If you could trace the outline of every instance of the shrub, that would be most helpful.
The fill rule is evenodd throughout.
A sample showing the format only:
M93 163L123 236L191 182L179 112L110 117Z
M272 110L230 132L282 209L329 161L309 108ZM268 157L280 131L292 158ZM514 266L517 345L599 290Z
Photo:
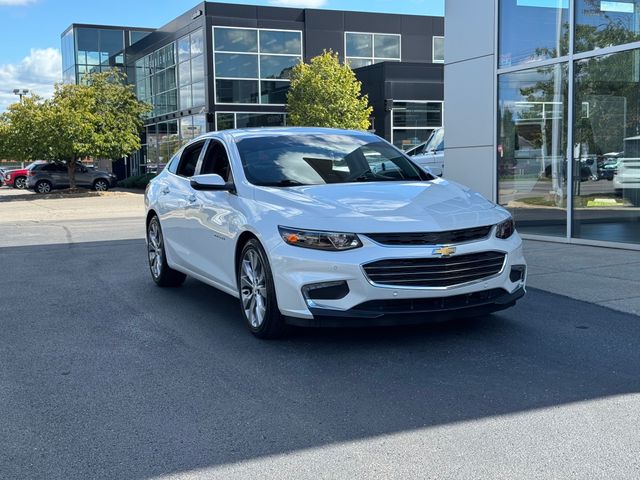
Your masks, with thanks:
M150 180L154 178L157 175L152 173L148 173L142 175L132 176L118 182L118 187L124 188L135 189L145 189Z

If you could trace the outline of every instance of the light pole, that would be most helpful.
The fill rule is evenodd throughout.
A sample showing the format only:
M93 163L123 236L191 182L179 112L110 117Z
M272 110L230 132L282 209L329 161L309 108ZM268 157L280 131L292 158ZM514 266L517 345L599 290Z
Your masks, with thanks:
M14 89L13 92L14 94L19 96L20 103L22 103L23 96L27 95L29 92L29 90L27 89Z

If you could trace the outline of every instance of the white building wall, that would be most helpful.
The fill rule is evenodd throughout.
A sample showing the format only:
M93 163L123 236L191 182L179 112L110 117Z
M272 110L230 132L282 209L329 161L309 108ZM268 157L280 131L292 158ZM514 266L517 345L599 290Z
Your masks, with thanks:
M467 185L493 201L497 199L496 184L497 170L495 148L496 109L495 88L495 70L496 60L494 51L495 39L495 0L445 0L445 37L444 97L445 113L444 117L445 135L445 177Z

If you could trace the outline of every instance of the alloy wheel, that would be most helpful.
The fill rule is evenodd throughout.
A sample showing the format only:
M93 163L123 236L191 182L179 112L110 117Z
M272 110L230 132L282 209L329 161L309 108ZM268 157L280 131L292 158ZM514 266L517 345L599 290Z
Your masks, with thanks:
M162 268L162 234L156 220L155 219L150 222L148 233L148 252L150 268L152 274L156 279L160 277Z
M14 184L17 189L25 189L26 187L26 179L22 177L20 177L15 180Z
M38 193L45 194L50 192L51 190L51 186L49 183L45 182L42 182L37 185L37 189Z
M241 264L241 269L240 287L242 304L246 316L252 327L257 328L261 326L265 319L267 308L267 294L265 270L261 257L254 248L246 251Z
M94 187L96 191L106 191L108 188L107 183L103 180L99 180L95 182Z

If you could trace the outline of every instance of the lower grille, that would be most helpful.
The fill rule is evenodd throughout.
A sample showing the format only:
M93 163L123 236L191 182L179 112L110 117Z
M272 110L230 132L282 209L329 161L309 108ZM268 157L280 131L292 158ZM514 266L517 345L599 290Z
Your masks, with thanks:
M420 258L381 260L364 265L363 268L368 279L375 284L402 287L449 287L483 279L494 276L502 270L505 261L506 253L492 251L460 255L444 258Z

